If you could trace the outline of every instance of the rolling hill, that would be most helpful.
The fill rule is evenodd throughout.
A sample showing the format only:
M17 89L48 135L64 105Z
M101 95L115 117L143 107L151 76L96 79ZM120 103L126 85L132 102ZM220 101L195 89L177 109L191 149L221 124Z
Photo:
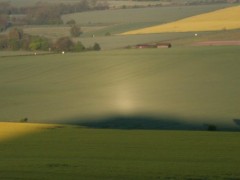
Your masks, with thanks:
M239 119L239 95L240 90L239 77L239 47L182 47L166 49L142 49L122 50L95 52L58 54L48 55L4 57L0 57L0 121L17 121L26 117L32 122L71 123L79 124L89 122L101 121L111 123L105 126L118 126L119 120L131 120L132 124L127 123L125 127L133 128L137 116L141 118L142 127L139 125L135 128L141 128L176 129L187 124L196 124L201 129L205 123L211 123L223 128L230 127L237 128L232 119ZM166 119L170 122L169 126L165 123ZM89 127L95 124L88 123Z

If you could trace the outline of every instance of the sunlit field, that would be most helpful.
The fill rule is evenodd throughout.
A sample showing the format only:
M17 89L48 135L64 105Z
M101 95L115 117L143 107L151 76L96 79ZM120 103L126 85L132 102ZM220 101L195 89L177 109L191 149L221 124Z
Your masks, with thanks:
M212 31L220 30L239 29L240 27L240 18L239 20L240 12L240 6L235 6L237 7L233 7L227 8L204 14L198 15L180 20L173 22L161 25L146 28L127 32L122 34L128 35L131 34L145 34L152 33L173 32L181 32Z
M52 128L55 126L53 125L41 124L37 124L19 123L14 123L4 122L0 122L0 143L3 141L10 140L8 139L18 138L22 136L30 134L34 132L35 133L40 131L45 128Z

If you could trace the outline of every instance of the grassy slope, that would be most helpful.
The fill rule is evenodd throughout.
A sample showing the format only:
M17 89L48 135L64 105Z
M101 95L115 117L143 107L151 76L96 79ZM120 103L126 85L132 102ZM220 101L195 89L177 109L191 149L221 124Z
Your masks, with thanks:
M227 133L221 132L215 133L211 132L157 131L140 131L108 130L88 129L71 126L66 127L58 128L43 129L39 132L30 134L10 141L0 141L0 147L1 151L0 156L0 178L5 180L14 179L80 179L180 179L236 179L240 178L239 168L240 162L239 154L240 148L239 141L240 133Z
M152 33L173 32L186 32L207 31L214 31L226 29L238 29L240 28L239 21L240 10L240 6L235 6L237 7L232 7L219 10L208 13L203 14L194 16L180 20L173 22L141 29L124 33L122 33L127 35L131 34L145 34Z
M240 76L238 69L239 65L239 47L189 47L187 48L157 49L141 50L125 50L58 55L11 57L0 59L0 108L1 120L12 120L17 121L23 118L28 117L30 121L39 122L60 122L61 120L69 122L97 116L99 118L114 115L145 115L161 117L167 115L202 124L211 122L218 124L225 123L233 126L232 119L240 117L239 110L239 93L240 85L238 80Z

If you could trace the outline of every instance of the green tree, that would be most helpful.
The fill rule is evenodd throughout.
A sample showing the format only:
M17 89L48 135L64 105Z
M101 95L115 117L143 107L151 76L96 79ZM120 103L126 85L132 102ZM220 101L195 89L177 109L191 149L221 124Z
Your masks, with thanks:
M84 45L79 41L74 45L73 51L78 52L84 51L86 49Z
M50 46L50 43L48 39L42 37L36 36L35 36L31 38L29 45L29 49L34 50L48 50Z
M25 123L28 122L28 118L27 117L20 120L21 123Z
M33 41L35 42L31 42L29 45L29 49L34 50L39 50L41 48L41 44L40 43L42 42Z

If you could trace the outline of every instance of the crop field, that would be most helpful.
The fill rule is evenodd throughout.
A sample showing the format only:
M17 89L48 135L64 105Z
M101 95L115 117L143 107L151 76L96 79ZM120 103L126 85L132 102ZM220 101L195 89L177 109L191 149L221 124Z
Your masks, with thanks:
M240 76L239 69L239 46L231 46L227 47L182 47L167 49L143 49L117 50L97 52L73 53L46 55L10 57L0 57L0 121L17 121L26 117L32 122L71 123L81 123L92 122L87 126L124 126L118 123L122 117L128 129L136 126L141 128L160 129L187 129L193 125L199 129L203 128L203 124L214 124L220 128L239 128L232 119L240 119L239 98L240 86L239 80ZM142 123L135 122L139 116Z
M146 28L133 31L130 31L122 34L130 35L128 34L146 34L151 33L172 32L186 32L207 31L214 31L221 30L236 29L240 29L240 21L238 17L239 17L240 13L240 6L234 6L236 7L232 7L219 10L216 11L203 14L194 16L180 20L173 22L160 25Z
M39 130L23 135L13 139L2 140L0 135L0 178L5 180L16 179L33 179L37 180L48 179L131 179L239 179L240 175L239 171L240 161L239 153L240 149L239 140L240 134L236 132L211 132L189 131L176 131L122 130L89 129L76 126L66 126L46 125ZM0 123L1 129L7 125L16 129L24 127L26 131L33 126L41 126L22 123L24 124Z
M83 34L78 38L74 38L74 41L80 41L87 47L92 46L96 42L100 44L103 50L116 49L134 45L142 43L147 43L159 41L167 41L184 40L182 39L193 37L195 33L172 33L150 34L139 35L129 36L124 36L116 35L127 31L151 26L169 22L199 14L209 12L230 6L226 4L219 4L217 5L213 5L205 6L201 5L197 6L167 7L159 7L127 9L112 10L96 11L92 11L80 13L71 14L62 16L62 18L65 23L69 20L74 19L80 26L83 32ZM27 26L23 27L24 32L28 34L44 36L49 38L55 40L60 37L69 36L70 26L62 25L60 26Z
M223 8L230 5L224 4L219 5L201 6L194 6L188 7L190 6L176 7L162 7L146 8L126 9L112 10L98 11L94 11L64 15L62 18L64 22L73 19L79 24L83 26L94 26L92 25L99 26L107 26L105 29L95 33L95 35L105 35L106 32L110 32L112 34L117 34L131 30L146 27L153 25L157 25L177 20L195 15L202 13L211 12L211 11Z

